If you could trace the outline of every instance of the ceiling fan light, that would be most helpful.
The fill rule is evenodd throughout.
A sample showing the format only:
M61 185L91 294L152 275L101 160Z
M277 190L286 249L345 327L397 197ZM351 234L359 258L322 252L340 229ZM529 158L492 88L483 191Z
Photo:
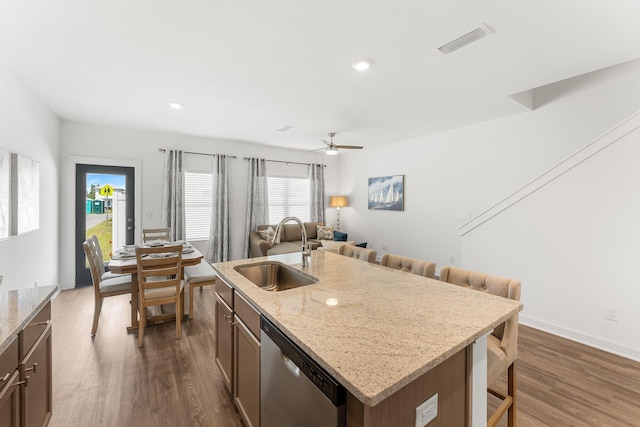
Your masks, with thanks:
M336 155L338 154L338 150L337 147L333 146L329 147L327 147L325 151L327 155Z
M371 65L371 60L367 59L361 59L353 62L352 67L353 65L353 68L359 71L365 71L369 69Z

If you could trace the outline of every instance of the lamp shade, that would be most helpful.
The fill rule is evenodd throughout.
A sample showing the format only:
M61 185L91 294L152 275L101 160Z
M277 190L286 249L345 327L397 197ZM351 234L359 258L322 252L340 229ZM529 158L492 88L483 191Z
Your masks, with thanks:
M348 206L347 200L346 196L330 196L330 207L344 207Z

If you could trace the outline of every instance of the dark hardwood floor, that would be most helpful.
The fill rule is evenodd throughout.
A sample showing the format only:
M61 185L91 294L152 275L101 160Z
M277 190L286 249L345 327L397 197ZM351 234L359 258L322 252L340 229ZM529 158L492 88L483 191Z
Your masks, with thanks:
M85 288L61 292L52 303L53 339L53 413L50 426L197 426L234 427L243 425L221 378L214 360L214 296L213 287L204 287L202 292L194 292L195 319L183 322L182 339L175 340L175 322L146 328L143 348L137 347L137 333L126 334L130 308L128 295L107 298L104 302L96 336L93 340L90 335L93 312L93 288Z
M137 334L126 334L129 312L129 299L126 295L105 299L96 337L92 340L90 333L93 310L93 289L86 288L61 292L53 301L53 416L49 426L243 426L242 422L223 383L214 361L214 293L212 287L204 287L203 292L195 291L195 319L184 322L182 340L175 340L175 323L149 327L145 333L145 343L142 349L137 348ZM519 340L519 358L517 367L518 405L517 421L519 426L640 426L640 363L610 354L521 325ZM497 405L497 400L489 396L490 411ZM501 378L502 388L506 387L506 378ZM505 416L499 425L507 426Z

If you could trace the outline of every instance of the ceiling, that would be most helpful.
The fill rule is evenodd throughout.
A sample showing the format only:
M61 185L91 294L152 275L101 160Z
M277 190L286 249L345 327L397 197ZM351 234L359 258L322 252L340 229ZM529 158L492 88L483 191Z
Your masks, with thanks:
M528 111L510 95L640 57L640 3L636 0L539 0L535 1L461 0L325 0L319 3L295 0L1 0L0 5L0 57L61 119L83 122L235 140L306 150L322 148L328 132L336 131L335 143L371 147ZM441 55L434 49L486 23L495 33L448 55ZM370 58L374 65L366 72L355 71L350 64L361 58ZM185 104L182 110L173 110L167 105L171 100ZM293 127L286 133L276 131L284 124Z

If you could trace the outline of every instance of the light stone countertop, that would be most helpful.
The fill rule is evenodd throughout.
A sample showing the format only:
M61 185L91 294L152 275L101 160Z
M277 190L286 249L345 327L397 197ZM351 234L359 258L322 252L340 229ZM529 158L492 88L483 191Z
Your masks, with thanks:
M18 334L35 316L46 304L51 298L57 289L56 285L39 287L29 288L0 292L0 354L5 349Z
M313 251L308 268L303 271L319 279L317 284L276 292L262 290L236 271L233 267L269 260L279 261L300 269L301 257L300 253L248 259L213 264L214 269L261 312L365 405L374 406L484 335L522 309L520 302L494 296L324 251ZM336 299L339 303L334 306L327 305L327 299Z

